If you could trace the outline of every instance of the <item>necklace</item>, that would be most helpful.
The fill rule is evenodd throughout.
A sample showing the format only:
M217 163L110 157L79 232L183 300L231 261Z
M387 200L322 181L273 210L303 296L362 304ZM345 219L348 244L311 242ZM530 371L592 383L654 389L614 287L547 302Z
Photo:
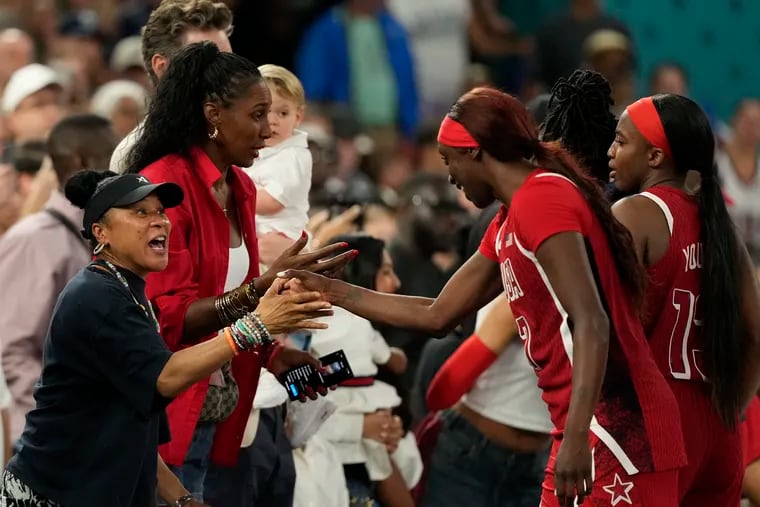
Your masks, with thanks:
M147 304L147 308L137 299L127 281L114 265L108 260L103 261L111 272L130 294L135 304L139 306L148 319L150 321L155 325L156 331L160 333L160 326L151 304Z

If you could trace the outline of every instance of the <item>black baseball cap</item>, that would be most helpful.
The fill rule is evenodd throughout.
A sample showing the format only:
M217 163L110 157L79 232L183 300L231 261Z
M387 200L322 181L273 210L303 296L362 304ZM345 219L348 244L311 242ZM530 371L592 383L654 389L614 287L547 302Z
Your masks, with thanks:
M104 179L99 185L97 189L85 206L82 235L87 239L92 239L92 225L104 215L110 208L128 206L140 201L151 194L155 194L166 209L177 206L184 200L184 193L179 185L169 182L153 184L145 176L138 174L124 174Z

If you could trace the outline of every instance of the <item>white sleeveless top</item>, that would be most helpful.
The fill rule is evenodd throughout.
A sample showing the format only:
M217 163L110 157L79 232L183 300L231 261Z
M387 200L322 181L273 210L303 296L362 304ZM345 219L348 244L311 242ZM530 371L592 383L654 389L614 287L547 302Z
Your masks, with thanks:
M550 419L548 410L541 396L541 392L537 385L536 375L526 356L522 342L517 340L510 343L494 363L480 375L472 389L460 399L468 407L482 416L505 425L524 430L545 433L549 433L554 427ZM492 308L493 302L477 312L476 328ZM499 297L505 297L502 293Z
M226 279L224 291L227 292L241 286L244 282L250 266L250 259L248 251L244 241L242 241L240 247L230 248L229 255L229 259Z

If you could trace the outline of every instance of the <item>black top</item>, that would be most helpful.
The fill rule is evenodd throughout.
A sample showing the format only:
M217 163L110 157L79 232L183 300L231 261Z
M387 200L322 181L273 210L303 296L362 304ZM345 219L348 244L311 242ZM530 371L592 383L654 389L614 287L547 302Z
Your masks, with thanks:
M127 290L114 275L91 264L76 275L63 290L55 308L44 350L43 371L35 393L36 407L28 414L25 429L19 441L18 454L8 463L8 469L38 494L66 507L148 507L156 505L157 447L169 436L164 409L169 401L156 392L157 378L171 355L155 327ZM121 270L133 293L145 306L144 280L127 270Z

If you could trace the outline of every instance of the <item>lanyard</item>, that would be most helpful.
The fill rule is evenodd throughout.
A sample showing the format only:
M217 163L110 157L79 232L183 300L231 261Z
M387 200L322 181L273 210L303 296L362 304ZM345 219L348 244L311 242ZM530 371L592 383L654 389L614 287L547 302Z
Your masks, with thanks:
M156 331L160 333L160 326L152 307L148 302L147 308L137 299L127 281L124 277L112 263L106 260L103 260L106 266L117 279L127 290L130 294L133 300L142 310L148 319L150 321L155 325Z

